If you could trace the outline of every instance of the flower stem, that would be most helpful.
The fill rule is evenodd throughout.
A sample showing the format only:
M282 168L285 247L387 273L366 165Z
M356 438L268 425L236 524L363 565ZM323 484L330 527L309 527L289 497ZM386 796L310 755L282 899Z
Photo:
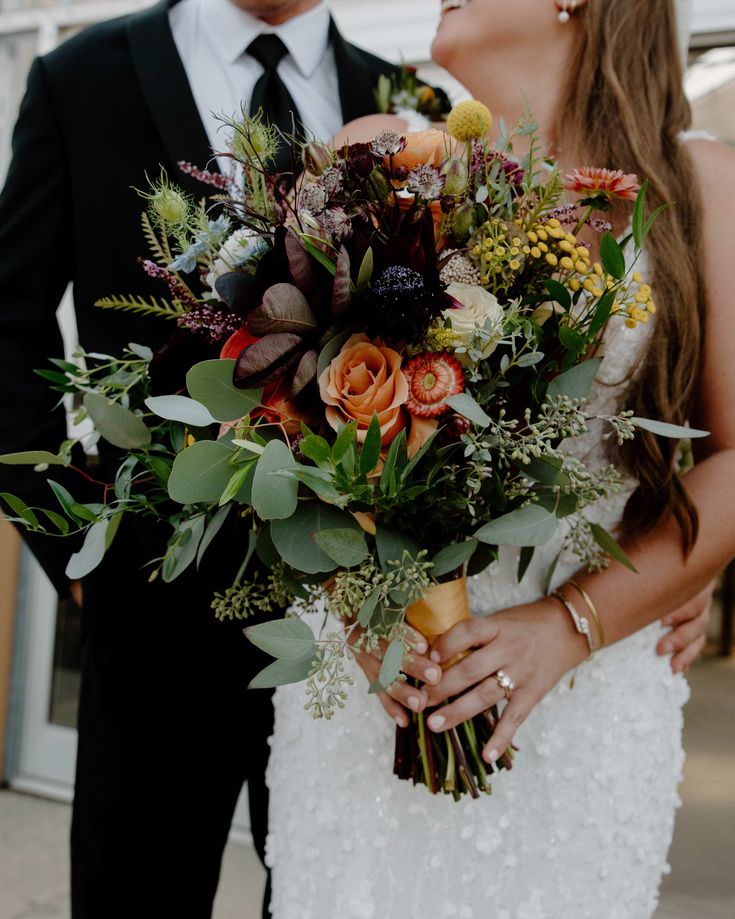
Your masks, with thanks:
M423 712L416 714L419 730L419 735L418 740L424 775L425 784L431 789L433 785L433 779L431 775L426 744L426 739L425 720Z

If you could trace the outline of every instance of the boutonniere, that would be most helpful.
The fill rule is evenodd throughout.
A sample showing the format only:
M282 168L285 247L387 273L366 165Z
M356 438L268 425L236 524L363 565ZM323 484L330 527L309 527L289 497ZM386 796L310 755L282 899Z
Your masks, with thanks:
M416 68L405 64L397 73L380 75L375 92L375 98L378 112L388 114L395 114L408 110L417 112L433 121L444 121L451 107L445 94L438 92L431 86L422 82L418 77Z

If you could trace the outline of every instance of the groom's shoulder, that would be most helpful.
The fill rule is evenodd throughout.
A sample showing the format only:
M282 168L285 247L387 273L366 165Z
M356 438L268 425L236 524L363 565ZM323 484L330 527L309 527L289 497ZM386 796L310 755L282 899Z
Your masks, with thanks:
M77 84L77 90L84 90L88 87L80 82L98 78L110 81L122 70L127 70L131 63L130 40L131 25L142 29L159 27L166 14L165 7L160 3L150 8L90 25L66 40L59 46L42 57L44 67L52 81L60 80Z

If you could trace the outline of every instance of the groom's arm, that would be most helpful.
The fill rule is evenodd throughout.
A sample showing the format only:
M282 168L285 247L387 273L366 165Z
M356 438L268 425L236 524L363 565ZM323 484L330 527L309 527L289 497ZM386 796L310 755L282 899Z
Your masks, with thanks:
M56 316L57 307L72 276L75 257L71 186L62 133L51 99L43 60L39 58L33 64L13 136L11 165L0 199L0 454L38 448L55 452L66 437L65 416L47 382L32 372L37 368L49 368L48 358L63 356L62 340ZM0 465L0 490L18 495L29 505L53 507L55 499L42 474L35 473L31 467ZM72 548L70 541L30 534L26 540L58 591L65 596L69 585L63 571ZM50 476L63 482L67 471L57 466L51 468ZM78 481L73 481L72 492L80 490Z

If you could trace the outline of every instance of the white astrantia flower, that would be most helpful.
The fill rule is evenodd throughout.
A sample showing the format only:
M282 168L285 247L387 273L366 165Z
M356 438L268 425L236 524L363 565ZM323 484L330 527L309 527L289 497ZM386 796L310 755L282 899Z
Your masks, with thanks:
M263 238L247 228L243 228L235 231L226 241L220 249L205 280L206 285L210 288L214 297L220 299L215 289L215 284L218 279L229 272L242 268L251 273L255 272L258 261L267 248L267 244Z
M480 349L483 360L490 356L503 337L504 312L496 297L480 286L458 282L451 282L447 288L447 293L461 304L463 308L451 308L442 312L443 317L450 322L452 331L455 336L454 347L467 348L477 343L478 336L484 340Z

